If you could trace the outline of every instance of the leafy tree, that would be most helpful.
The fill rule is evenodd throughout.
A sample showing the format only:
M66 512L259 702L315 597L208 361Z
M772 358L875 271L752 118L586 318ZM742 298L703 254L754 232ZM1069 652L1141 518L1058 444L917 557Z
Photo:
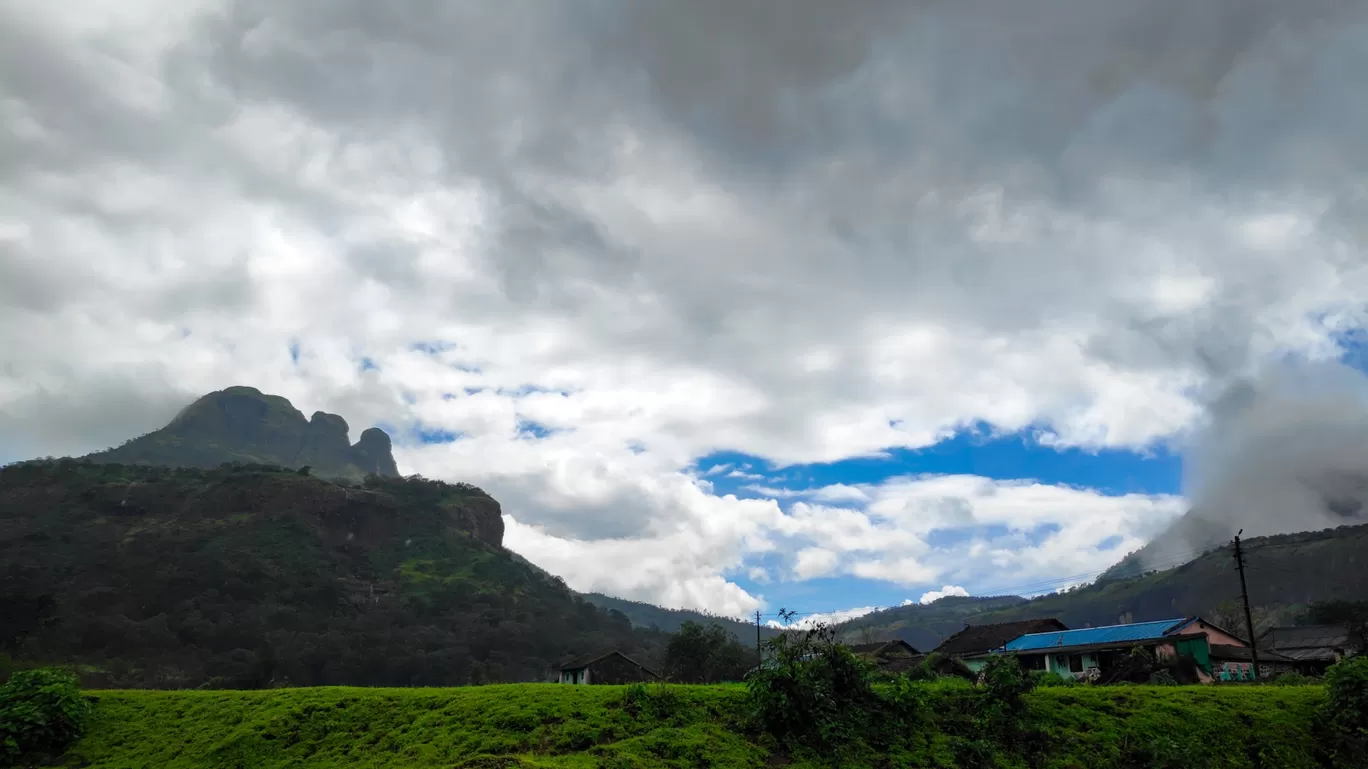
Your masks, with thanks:
M1331 736L1329 741L1335 766L1368 766L1368 656L1361 655L1343 660L1330 668L1325 676L1328 698L1323 715L1323 722L1329 730Z
M81 694L75 676L65 671L53 669L37 669L15 672L5 685L0 687L0 766L16 766L42 757L59 755L83 734L90 714L90 704Z
M872 685L872 666L857 657L845 646L837 642L835 630L822 622L805 629L787 632L764 643L765 661L746 678L756 721L765 732L782 741L790 741L829 754L837 754L867 728L868 713L880 704ZM780 615L784 624L788 625L796 614L781 610Z
M703 625L687 620L675 634L671 636L665 651L665 668L667 676L672 680L685 683L710 683L741 680L751 665L753 654L742 647L735 637L719 624Z

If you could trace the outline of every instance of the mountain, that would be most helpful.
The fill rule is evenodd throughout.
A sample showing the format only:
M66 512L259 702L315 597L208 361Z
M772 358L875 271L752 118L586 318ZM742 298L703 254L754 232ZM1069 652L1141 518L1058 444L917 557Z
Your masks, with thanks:
M1248 496L1260 498L1261 503L1202 505L1195 506L1144 547L1128 555L1102 575L1104 579L1132 577L1150 571L1177 565L1212 549L1225 546L1241 530L1249 537L1368 524L1368 473L1318 470L1284 478L1276 489L1260 489L1253 480L1246 484ZM1272 516L1258 507L1275 509L1279 514ZM1222 496L1223 501L1232 494Z
M185 408L165 427L129 441L120 446L83 457L90 462L210 468L229 462L273 465L292 468L308 466L312 472L326 477L359 479L369 474L398 478L390 437L377 427L364 430L355 445L349 443L349 427L343 417L316 411L309 420L284 397L264 394L255 388L238 386L207 394Z
M756 637L756 624L739 621L735 619L692 610L666 609L655 605L608 596L600 593L588 593L583 595L587 601L605 609L618 612L627 618L634 627L674 634L685 622L691 621L702 625L717 624L732 633L743 645L754 644ZM761 626L761 638L771 638L780 632L767 626Z
M871 641L900 639L906 641L920 651L929 651L946 638L964 627L968 618L1026 603L1027 599L1018 596L976 597L947 596L926 604L912 604L878 611L843 623L839 629L841 638L849 643L863 643Z
M371 475L361 481L329 480L278 467L233 464L209 469L67 460L25 462L0 469L0 661L77 664L88 685L127 687L261 686L342 684L404 686L543 680L568 656L615 647L650 664L664 642L659 634L633 630L626 618L600 609L502 547L503 525L498 503L474 486ZM247 394L228 403L268 404L288 424L287 404ZM275 423L252 410L251 430ZM239 427L229 419L220 434L233 434Z
M1130 578L1107 578L1075 589L1032 599L1003 599L1007 605L982 604L962 617L965 622L976 624L1053 616L1074 628L1202 614L1216 621L1214 615L1233 615L1225 619L1236 633L1244 636L1242 613L1232 610L1240 595L1240 585L1231 551L1225 548L1208 551L1183 565ZM1319 531L1251 538L1244 541L1250 599L1259 627L1290 620L1311 602L1334 600L1361 600L1368 595L1368 524ZM879 638L902 637L920 648L930 648L956 629L932 622L930 611L946 601L966 600L945 598L924 607L905 607L872 614L842 626L842 633L848 638L858 631ZM913 633L922 634L924 646L913 640Z

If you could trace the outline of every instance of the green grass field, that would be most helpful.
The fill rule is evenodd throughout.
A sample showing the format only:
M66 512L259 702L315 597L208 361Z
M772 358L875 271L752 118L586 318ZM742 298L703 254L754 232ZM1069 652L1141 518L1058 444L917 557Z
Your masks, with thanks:
M810 756L805 760L768 748L743 728L746 692L741 686L599 687L544 685L501 685L452 689L315 688L262 691L96 691L96 714L88 735L66 755L65 765L119 769L266 769L277 767L453 768L576 767L728 767L813 766L825 763ZM1321 686L1299 687L1070 687L1037 690L1028 700L1048 741L1048 766L1066 769L1101 767L1315 767L1314 712L1325 696ZM937 715L972 693L966 686L929 685L927 720L916 757L857 754L843 760L841 767L956 766L947 738L937 730Z

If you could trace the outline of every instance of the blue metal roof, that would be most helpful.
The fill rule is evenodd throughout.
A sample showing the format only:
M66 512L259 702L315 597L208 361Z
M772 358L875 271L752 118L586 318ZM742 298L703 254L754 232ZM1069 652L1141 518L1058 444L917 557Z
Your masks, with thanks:
M1171 631L1188 623L1188 617L1165 620L1062 631L1027 634L1008 642L1005 646L1006 652L1047 650L1053 647L1069 647L1098 644L1134 642L1161 638Z

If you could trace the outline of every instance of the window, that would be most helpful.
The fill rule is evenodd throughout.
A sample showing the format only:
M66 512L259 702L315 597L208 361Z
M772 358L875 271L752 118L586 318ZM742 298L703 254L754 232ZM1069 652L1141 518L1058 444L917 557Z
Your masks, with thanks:
M1083 671L1083 655L1076 655L1069 655L1069 668L1070 672L1079 673Z

